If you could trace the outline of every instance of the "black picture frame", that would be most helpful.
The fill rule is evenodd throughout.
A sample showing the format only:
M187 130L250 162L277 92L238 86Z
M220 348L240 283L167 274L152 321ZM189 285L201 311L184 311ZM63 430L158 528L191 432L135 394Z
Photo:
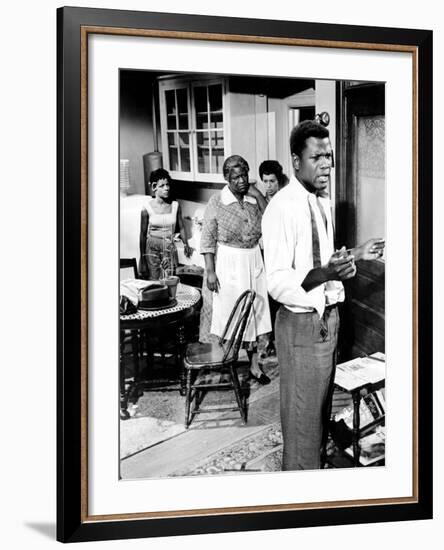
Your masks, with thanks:
M57 453L57 540L67 542L290 528L299 527L425 519L432 518L432 185L432 31L356 26L160 13L67 7L57 9L57 114L58 148L57 152L58 206L58 308ZM86 68L82 60L82 42L88 29L117 30L122 34L131 29L191 34L188 39L205 33L211 39L239 40L243 37L253 37L252 42L268 38L316 46L395 50L401 47L415 56L416 132L414 136L414 176L417 181L415 208L417 238L414 259L414 288L416 292L416 356L418 365L413 402L417 412L414 428L417 469L415 475L415 498L395 503L380 501L373 505L319 506L256 510L246 513L225 509L179 516L172 514L136 518L122 514L122 518L89 517L87 504L86 437L87 429L85 375L87 360L87 257L86 253L87 211L85 204L87 160L83 149L87 126L82 99L82 81Z

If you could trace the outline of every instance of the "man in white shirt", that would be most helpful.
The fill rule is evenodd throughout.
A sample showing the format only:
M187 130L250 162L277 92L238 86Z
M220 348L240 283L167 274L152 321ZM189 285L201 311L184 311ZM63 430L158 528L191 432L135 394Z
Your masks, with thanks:
M328 129L312 121L303 121L291 131L290 144L294 173L288 185L278 192L268 206L262 219L262 229L268 289L271 296L281 304L275 323L276 344L280 370L281 419L284 445L282 470L319 469L326 416L329 409L333 379L339 323L337 303L344 300L344 289L341 281L354 277L356 271L355 260L380 258L385 244L382 239L372 239L352 250L334 250L334 239L330 205L327 195L333 158Z

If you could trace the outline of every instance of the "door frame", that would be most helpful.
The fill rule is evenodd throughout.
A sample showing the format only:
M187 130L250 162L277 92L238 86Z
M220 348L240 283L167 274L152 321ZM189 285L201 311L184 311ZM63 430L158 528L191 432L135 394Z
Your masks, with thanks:
M356 186L349 184L355 179L354 168L354 158L357 116L364 116L376 114L374 109L381 114L385 114L385 83L360 83L341 81L337 83L337 111L336 154L337 183L336 190L336 216L335 214L337 244L350 248L358 244L356 240ZM370 107L366 97L370 88L372 92L372 102Z

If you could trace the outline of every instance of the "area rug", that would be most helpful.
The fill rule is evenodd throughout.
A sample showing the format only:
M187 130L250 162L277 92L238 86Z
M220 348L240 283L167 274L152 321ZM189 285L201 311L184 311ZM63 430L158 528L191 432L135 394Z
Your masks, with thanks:
M162 372L162 377L156 374L155 381L160 387L153 386L152 382L148 378L142 387L143 393L134 403L128 405L129 419L120 421L120 458L124 459L187 431L184 426L185 412L185 397L180 395L177 374L173 369L164 368ZM275 392L279 384L279 370L276 357L266 358L263 369L270 378L272 382L268 385L262 386L255 381L248 379L248 367L247 356L240 356L239 377L247 392L249 405L261 398ZM205 396L205 406L230 406L234 404L234 393L230 391L212 391ZM213 420L223 415L223 412L213 412L196 418L189 429L202 429L202 424Z
M216 452L190 467L173 472L169 477L232 474L239 473L244 474L262 472L277 472L282 470L282 454L283 450L282 439L282 433L280 422L276 422L251 435L246 437ZM327 460L324 469L351 467L351 462L345 458L342 450L333 439L330 434L327 443L326 452ZM332 418L338 412L351 405L350 394L338 390L334 392L332 406Z
M246 437L208 457L192 467L187 469L175 471L169 477L184 476L216 475L225 474L261 472L272 472L281 470L282 456L282 435L279 423L273 423L254 435Z

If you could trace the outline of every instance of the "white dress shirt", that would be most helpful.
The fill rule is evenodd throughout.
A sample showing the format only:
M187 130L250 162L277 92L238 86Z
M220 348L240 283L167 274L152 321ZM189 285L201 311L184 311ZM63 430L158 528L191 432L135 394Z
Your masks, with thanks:
M326 305L331 305L344 300L344 289L341 281L329 281L307 292L301 286L308 273L313 269L312 230L309 200L315 216L319 237L321 264L326 265L334 251L334 237L329 198L319 198L327 219L327 231L315 195L308 192L293 175L288 185L279 191L268 204L262 219L262 231L268 291L275 300L283 304L291 311L296 313L316 310L322 318Z

